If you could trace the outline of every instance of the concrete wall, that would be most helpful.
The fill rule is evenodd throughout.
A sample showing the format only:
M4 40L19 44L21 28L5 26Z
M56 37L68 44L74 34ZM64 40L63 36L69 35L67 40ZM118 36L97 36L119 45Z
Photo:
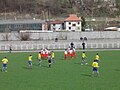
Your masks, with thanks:
M82 37L86 37L90 39L102 39L100 38L105 39L105 38L109 39L113 39L120 38L120 32L118 31L102 31L96 32L98 31L94 32L53 32L43 33L45 32L41 33L30 33L30 37L31 39L40 40L54 40L56 38L61 39L65 40L63 39L72 40L79 40L81 36ZM10 33L6 34L4 33L0 33L0 40L5 40L5 37L8 36L8 39L11 40L20 40L20 35L17 33Z
M12 50L40 50L42 48L46 48L46 47L50 49L65 49L69 47L69 44L65 43L66 44L62 43L64 44L44 44L40 43L42 44L38 43L40 44L33 44L35 43L31 44L27 43L29 44L26 43L26 44L19 43L21 44L17 44L13 43L15 44L10 45L6 44L0 44L0 50L9 50L11 45L12 48ZM120 43L87 43L86 46L86 48L91 49L91 48L102 49L119 49L120 47ZM82 45L78 43L75 43L75 47L78 48L82 48Z

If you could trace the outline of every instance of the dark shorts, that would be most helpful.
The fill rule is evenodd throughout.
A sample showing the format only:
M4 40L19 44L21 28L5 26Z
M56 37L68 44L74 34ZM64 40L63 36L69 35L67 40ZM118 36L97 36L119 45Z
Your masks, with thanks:
M98 69L99 68L95 67L94 66L93 71L98 71Z
M99 60L96 60L96 62L99 62Z
M82 58L82 61L85 61L85 58Z
M32 61L28 61L28 64L31 65L32 63Z
M7 64L3 64L3 67L7 67Z
M51 60L48 60L48 63L51 63Z
M41 61L41 59L38 59L38 61Z

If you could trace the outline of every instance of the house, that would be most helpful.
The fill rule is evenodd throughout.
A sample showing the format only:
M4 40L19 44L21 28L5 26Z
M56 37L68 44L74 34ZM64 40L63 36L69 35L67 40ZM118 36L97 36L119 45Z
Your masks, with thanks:
M57 20L53 20L55 21L51 21L50 25L51 24L50 26L52 27L50 27L52 31L61 31L63 28L63 23L64 25L63 21Z
M71 31L81 31L81 19L76 16L78 15L72 14L66 19L65 18L65 22L64 22L66 30Z

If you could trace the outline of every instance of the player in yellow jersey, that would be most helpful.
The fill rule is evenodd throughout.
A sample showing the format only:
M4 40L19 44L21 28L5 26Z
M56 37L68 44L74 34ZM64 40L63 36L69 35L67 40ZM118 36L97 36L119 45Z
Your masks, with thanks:
M53 62L54 64L54 59L55 55L53 50L51 53L52 64Z
M86 61L87 56L86 55L84 51L82 54L82 60L81 65L85 64L86 66L88 63Z
M41 52L39 52L38 55L38 65L41 66L42 59L41 58Z
M99 57L98 52L95 56L95 60L98 62L99 62L100 56Z
M2 67L2 71L8 72L7 71L7 65L8 61L7 57L6 57L2 59L3 66Z
M97 60L94 60L92 64L93 69L92 73L92 77L94 77L95 71L99 77L100 75L98 70L99 66Z
M29 55L28 60L28 65L31 70L32 68L32 55Z

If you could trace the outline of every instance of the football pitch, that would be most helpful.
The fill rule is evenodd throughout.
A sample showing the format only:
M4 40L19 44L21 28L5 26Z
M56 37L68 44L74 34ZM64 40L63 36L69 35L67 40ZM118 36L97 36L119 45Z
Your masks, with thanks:
M63 57L63 52L55 52L55 63L53 63L51 68L48 68L48 64L47 60L43 60L42 62L42 66L38 66L38 62L37 57L38 53L36 52L27 52L7 53L0 53L0 60L2 60L5 56L7 57L9 61L8 66L8 72L0 72L0 90L120 90L120 50L114 51L110 50L112 51L86 51L88 65L80 65L81 59L81 55L82 51L77 52L77 57L72 60L68 59L69 60L64 60ZM100 57L100 68L99 66L100 77L91 77L92 69L91 65L97 52L99 53ZM27 65L28 65L27 60L28 62L28 55L29 55L32 54L33 56L33 68L30 70ZM2 66L2 62L0 62L1 67L0 68L1 70Z

